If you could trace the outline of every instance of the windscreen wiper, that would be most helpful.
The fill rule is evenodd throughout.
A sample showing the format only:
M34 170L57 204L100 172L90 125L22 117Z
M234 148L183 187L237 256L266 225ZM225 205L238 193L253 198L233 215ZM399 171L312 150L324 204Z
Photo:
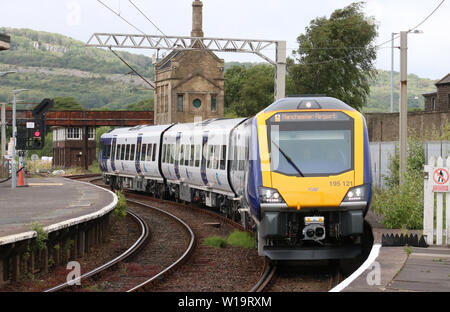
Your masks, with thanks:
M295 169L300 175L301 177L305 177L301 170L300 170L292 159L279 147L276 143L272 141L272 144L276 146L277 148L286 159Z

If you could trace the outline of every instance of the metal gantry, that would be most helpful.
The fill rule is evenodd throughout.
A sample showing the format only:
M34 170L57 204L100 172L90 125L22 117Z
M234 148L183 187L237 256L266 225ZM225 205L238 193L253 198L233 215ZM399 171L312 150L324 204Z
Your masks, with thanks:
M105 48L135 48L140 49L171 50L200 50L204 49L217 52L251 53L259 56L276 67L275 74L275 99L285 98L286 53L286 41L270 40L246 39L214 38L200 37L178 36L140 35L125 34L96 33L91 36L86 46ZM265 52L275 49L276 53L275 60L271 59Z

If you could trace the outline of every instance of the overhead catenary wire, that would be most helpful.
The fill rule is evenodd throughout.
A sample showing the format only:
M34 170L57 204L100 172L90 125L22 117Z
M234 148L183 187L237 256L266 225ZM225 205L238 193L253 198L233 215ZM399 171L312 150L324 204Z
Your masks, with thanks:
M132 27L141 33L145 35L146 35L146 33L134 25L115 11L103 2L100 0L96 0L100 3L110 11L120 18L130 26Z
M155 84L150 82L144 77L140 74L119 55L110 47L109 46L110 51L117 57L127 66L137 75L143 80L153 89L155 89Z
M168 37L151 19L133 2L130 0L128 1L146 18L160 33L164 36L173 44L173 41L170 39Z

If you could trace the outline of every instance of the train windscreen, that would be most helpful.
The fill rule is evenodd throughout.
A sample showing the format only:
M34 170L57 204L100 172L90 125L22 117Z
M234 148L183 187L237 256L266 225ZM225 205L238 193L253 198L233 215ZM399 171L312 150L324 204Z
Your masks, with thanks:
M307 176L326 176L339 174L353 169L353 119L342 113L334 112L332 117L315 113L316 116L312 118L310 113L294 113L290 116L275 116L267 122L271 170L286 175Z

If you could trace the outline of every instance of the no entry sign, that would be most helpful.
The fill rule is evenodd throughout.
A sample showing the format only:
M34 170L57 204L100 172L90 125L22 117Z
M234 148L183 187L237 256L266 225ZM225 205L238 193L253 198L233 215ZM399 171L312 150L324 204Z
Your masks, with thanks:
M432 178L432 182L433 192L449 192L449 173L448 168L436 168L433 172Z

